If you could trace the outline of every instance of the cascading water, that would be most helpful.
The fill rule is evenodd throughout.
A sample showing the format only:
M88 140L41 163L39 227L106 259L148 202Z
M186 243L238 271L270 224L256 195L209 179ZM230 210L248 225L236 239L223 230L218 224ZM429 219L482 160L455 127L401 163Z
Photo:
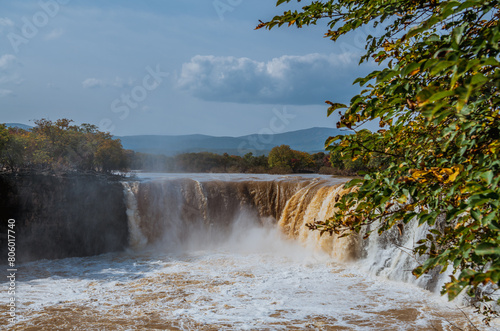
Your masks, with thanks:
M336 235L321 235L316 231L311 231L304 225L318 220L325 220L333 216L335 212L334 206L341 196L351 191L340 185L330 185L324 182L305 188L296 193L288 202L278 225L291 238L297 239L304 245L325 251L337 261L356 261L360 268L372 274L394 280L410 283L437 293L449 277L449 273L441 273L435 271L418 279L410 272L422 262L422 258L417 257L411 252L417 241L427 236L428 229L426 225L421 226L415 221L408 222L402 234L396 227L379 236L376 230L367 238L363 240L361 234L340 238ZM371 226L376 229L377 224Z
M139 182L123 182L124 192L126 202L128 223L129 231L129 246L133 249L139 249L145 247L147 243L147 238L145 238L140 229L141 224L141 220L139 212L137 206L137 202L136 197L139 185Z
M176 248L196 234L196 241L207 241L222 240L227 236L233 222L244 210L247 215L255 212L255 219L270 218L287 237L296 240L306 247L325 252L339 262L358 261L361 268L370 273L390 279L414 284L432 291L437 291L449 275L436 273L416 279L411 272L418 264L417 258L411 253L411 249L419 239L424 238L428 230L426 226L420 226L415 222L410 222L402 235L396 228L380 236L375 232L364 240L354 235L342 238L328 235L320 236L319 232L309 230L305 224L330 218L335 212L334 206L341 196L350 191L341 184L332 184L327 181L302 181L298 184L285 181L279 182L255 182L241 181L231 182L215 181L201 182L188 179L168 181L152 181L144 183L124 183L127 201L131 237L130 246L135 248L144 246L145 242L167 244L172 242ZM149 221L141 223L141 218Z
M334 212L334 205L342 195L348 192L341 184L333 185L324 182L320 182L296 193L288 202L278 224L281 229L285 233L291 238L299 240L303 245L324 251L333 257L338 261L350 261L359 258L361 254L359 243L359 238L355 236L340 238L334 235L332 236L326 235L320 236L319 232L312 232L304 225L318 220L325 220L332 216Z
M94 257L35 261L22 266L26 273L19 281L19 321L11 328L26 329L33 328L62 329L77 325L82 329L125 329L223 330L246 329L272 330L309 329L332 330L454 330L454 325L465 328L469 323L461 312L441 298L415 286L436 290L442 276L415 281L411 275L412 257L392 244L409 245L426 232L425 228L408 225L402 235L390 232L384 236L372 235L366 242L357 237L338 238L309 231L304 225L315 220L325 219L333 214L335 201L348 191L340 184L343 180L261 176L243 176L220 180L211 176L179 176L123 183L129 226L130 249L126 252L101 255ZM384 277L406 282L387 281Z
M130 247L136 247L138 242L160 243L178 247L190 239L193 233L203 232L207 240L211 241L210 236L219 235L225 236L231 228L233 221L243 212L256 214L261 224L266 217L276 219L280 217L288 200L297 190L310 185L307 181L285 181L281 182L253 181L237 181L233 182L213 181L201 182L186 178L164 181L155 181L124 183L124 188L127 199L127 204L131 236Z

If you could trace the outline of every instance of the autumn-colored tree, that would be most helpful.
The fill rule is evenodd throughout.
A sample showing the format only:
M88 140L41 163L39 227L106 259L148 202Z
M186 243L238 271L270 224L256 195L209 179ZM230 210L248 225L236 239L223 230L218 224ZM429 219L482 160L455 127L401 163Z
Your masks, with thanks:
M122 169L126 167L127 159L121 144L120 140L110 139L103 139L99 144L95 156L95 160L97 167L106 172L110 172L113 170L118 170Z
M313 159L311 155L305 152L297 151L291 149L289 145L281 145L273 148L270 152L268 158L269 167L279 169L282 171L291 171L295 172L306 169L310 169L314 168L315 164Z
M281 146L277 146L271 149L268 156L269 167L274 168L291 169L291 160L293 157L293 152L289 145L282 145Z
M403 1L399 0L381 1L338 0L334 1L311 1L299 11L289 10L258 26L270 29L282 25L304 27L326 18L328 27L324 35L334 41L364 26L385 26L380 34L369 35L366 40L366 54L361 57L361 63L373 58L382 68L354 81L365 88L360 94L353 97L348 105L329 101L328 115L343 108L338 126L354 130L356 134L329 138L326 144L331 151L351 160L379 155L385 156L385 166L366 175L364 179L351 181L347 186L357 186L356 190L342 198L336 205L339 211L333 218L310 226L321 231L341 233L358 232L374 223L381 234L395 225L402 226L412 220L435 228L413 249L427 259L413 273L418 277L439 266L442 271L453 267L453 275L442 291L452 299L465 289L479 300L490 300L489 295L477 289L488 284L497 289L500 284L500 116L500 61L500 6L499 1L478 0L474 1ZM374 134L359 127L367 121L378 121L381 129ZM278 0L277 5L287 4L292 0Z
M315 165L314 161L311 155L305 152L300 151L292 150L292 154L291 165L293 171L296 172L307 169L313 169Z
M81 126L71 125L72 121L67 119L60 119L54 122L45 119L35 121L36 126L28 131L16 128L6 128L5 125L0 125L0 165L12 171L17 171L23 169L28 169L40 171L47 170L65 171L72 170L99 170L108 172L112 170L121 170L127 167L127 158L119 140L114 140L112 136L108 133L99 132L96 126L88 124L82 124Z
M0 124L0 150L3 150L5 147L8 141L10 135L8 129L5 124Z
M26 157L26 151L28 143L27 133L24 130L15 128L6 128L4 124L0 129L0 140L1 138L0 147L0 164L2 165L11 171L16 171L26 166L28 161Z

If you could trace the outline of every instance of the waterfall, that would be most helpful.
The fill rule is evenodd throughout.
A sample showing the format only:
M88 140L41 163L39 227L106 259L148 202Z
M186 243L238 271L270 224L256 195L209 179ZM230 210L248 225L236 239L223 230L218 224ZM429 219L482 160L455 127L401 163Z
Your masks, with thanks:
M127 211L126 212L128 220L129 234L129 246L133 249L139 249L145 247L147 243L147 239L142 233L140 227L141 219L137 205L137 200L136 198L139 186L139 182L122 182L124 190L124 193Z
M361 268L373 274L394 280L416 284L418 286L434 292L439 292L444 283L449 279L451 268L447 272L440 274L438 269L433 270L428 274L423 275L418 279L410 272L419 265L424 262L425 257L417 257L412 252L412 248L416 246L416 243L427 235L429 228L428 224L419 225L417 220L414 219L404 225L402 233L395 227L379 236L375 231L367 238L364 251L366 252Z
M334 205L342 195L350 191L345 189L342 185L337 185L331 186L324 183L317 183L316 185L302 189L298 192L288 201L282 216L279 221L278 226L291 238L299 240L303 245L327 252L329 254L338 261L351 261L360 257L359 237L354 235L349 237L339 238L335 235L331 236L327 234L320 235L319 231L310 231L305 225L316 220L325 220L331 217L335 213Z
M336 235L323 234L321 237L318 231L310 231L305 225L316 220L326 220L334 215L336 202L352 189L347 189L341 184L335 184L322 180L299 180L293 179L274 181L198 181L184 178L178 179L124 183L129 221L130 245L133 249L143 248L147 244L152 244L167 250L175 250L187 245L209 245L214 242L220 242L228 238L235 227L239 228L240 233L245 231L245 222L258 223L262 226L270 223L288 238L299 242L303 245L328 254L336 261L354 263L364 270L372 274L394 280L411 283L432 291L438 291L449 275L436 272L417 279L410 272L420 263L411 251L417 241L427 234L428 228L413 221L405 225L403 233L394 228L380 235L375 231L366 239L362 240L362 235L356 235L340 238Z
M371 274L393 280L411 283L434 292L438 292L449 278L450 272L441 274L436 269L418 279L412 274L412 270L422 263L425 258L415 256L412 251L418 241L426 236L429 229L427 225L420 226L415 219L405 225L402 233L395 227L380 235L374 230L367 239L362 239L362 234L354 234L340 239L335 233L331 236L327 234L320 235L319 231L311 231L304 225L318 220L326 220L335 214L335 205L342 195L349 193L351 189L345 189L343 185L326 185L322 182L314 186L301 189L288 201L278 225L289 237L300 241L303 245L326 252L337 261L356 263L359 268ZM376 228L378 224L371 224L372 228Z

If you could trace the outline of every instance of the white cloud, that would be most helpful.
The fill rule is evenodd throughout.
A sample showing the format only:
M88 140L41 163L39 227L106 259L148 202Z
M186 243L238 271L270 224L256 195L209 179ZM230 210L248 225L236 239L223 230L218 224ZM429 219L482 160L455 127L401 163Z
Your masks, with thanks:
M7 26L9 27L14 26L14 22L8 18L4 18L0 17L0 26Z
M349 54L338 55L309 54L301 56L291 56L287 55L264 62L257 61L247 58L204 56L198 55L192 58L190 62L183 64L181 73L177 81L178 87L203 100L216 101L260 104L264 103L299 104L322 104L325 100L335 98L348 99L358 91L357 87L352 86L352 76L358 69L357 64L348 60Z
M15 55L9 54L5 54L0 57L0 84L14 84L18 85L22 83L22 79L19 73L16 72L17 65L19 65L18 60ZM8 95L13 91L2 89L1 97Z
M54 40L60 38L64 33L65 32L61 29L54 29L46 35L45 35L44 39L47 40Z
M88 78L82 82L82 86L85 88L92 88L103 87L104 85L103 81L95 78Z
M134 80L130 78L127 80L123 79L119 77L117 77L112 81L105 81L101 79L93 78L89 78L85 80L81 83L84 88L99 88L106 87L125 88L133 86L134 82Z
M5 70L9 68L9 67L17 61L17 59L14 55L10 54L4 54L4 55L0 57L0 70Z
M7 31L11 30L14 26L14 22L8 18L0 17L0 33L4 34L4 30L8 30Z
M2 73L0 71L0 84L13 84L18 85L22 83L24 81L23 80L18 73L8 73L10 74Z
M119 77L116 77L115 80L108 84L110 86L121 88L132 87L134 84L134 80L131 78L127 79L123 79Z
M12 90L4 89L0 89L0 98L2 98L10 95L14 93L13 92Z

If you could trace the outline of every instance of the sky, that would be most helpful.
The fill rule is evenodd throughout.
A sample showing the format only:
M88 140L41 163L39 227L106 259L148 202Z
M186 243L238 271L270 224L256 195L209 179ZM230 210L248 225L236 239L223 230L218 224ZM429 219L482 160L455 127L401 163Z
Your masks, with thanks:
M201 134L220 136L239 136L257 133L279 133L314 127L335 127L339 115L326 116L326 100L346 103L361 90L352 84L353 80L378 68L371 62L358 67L359 58L363 53L366 36L374 32L364 28L334 43L323 36L327 29L325 24L300 29L285 26L271 30L254 30L260 19L266 21L288 9L297 7L296 3L276 7L276 0L106 0L64 0L14 1L0 0L0 122L14 122L32 125L34 120L44 118L50 119L69 118L77 124L90 123L115 135L159 134L164 135Z

